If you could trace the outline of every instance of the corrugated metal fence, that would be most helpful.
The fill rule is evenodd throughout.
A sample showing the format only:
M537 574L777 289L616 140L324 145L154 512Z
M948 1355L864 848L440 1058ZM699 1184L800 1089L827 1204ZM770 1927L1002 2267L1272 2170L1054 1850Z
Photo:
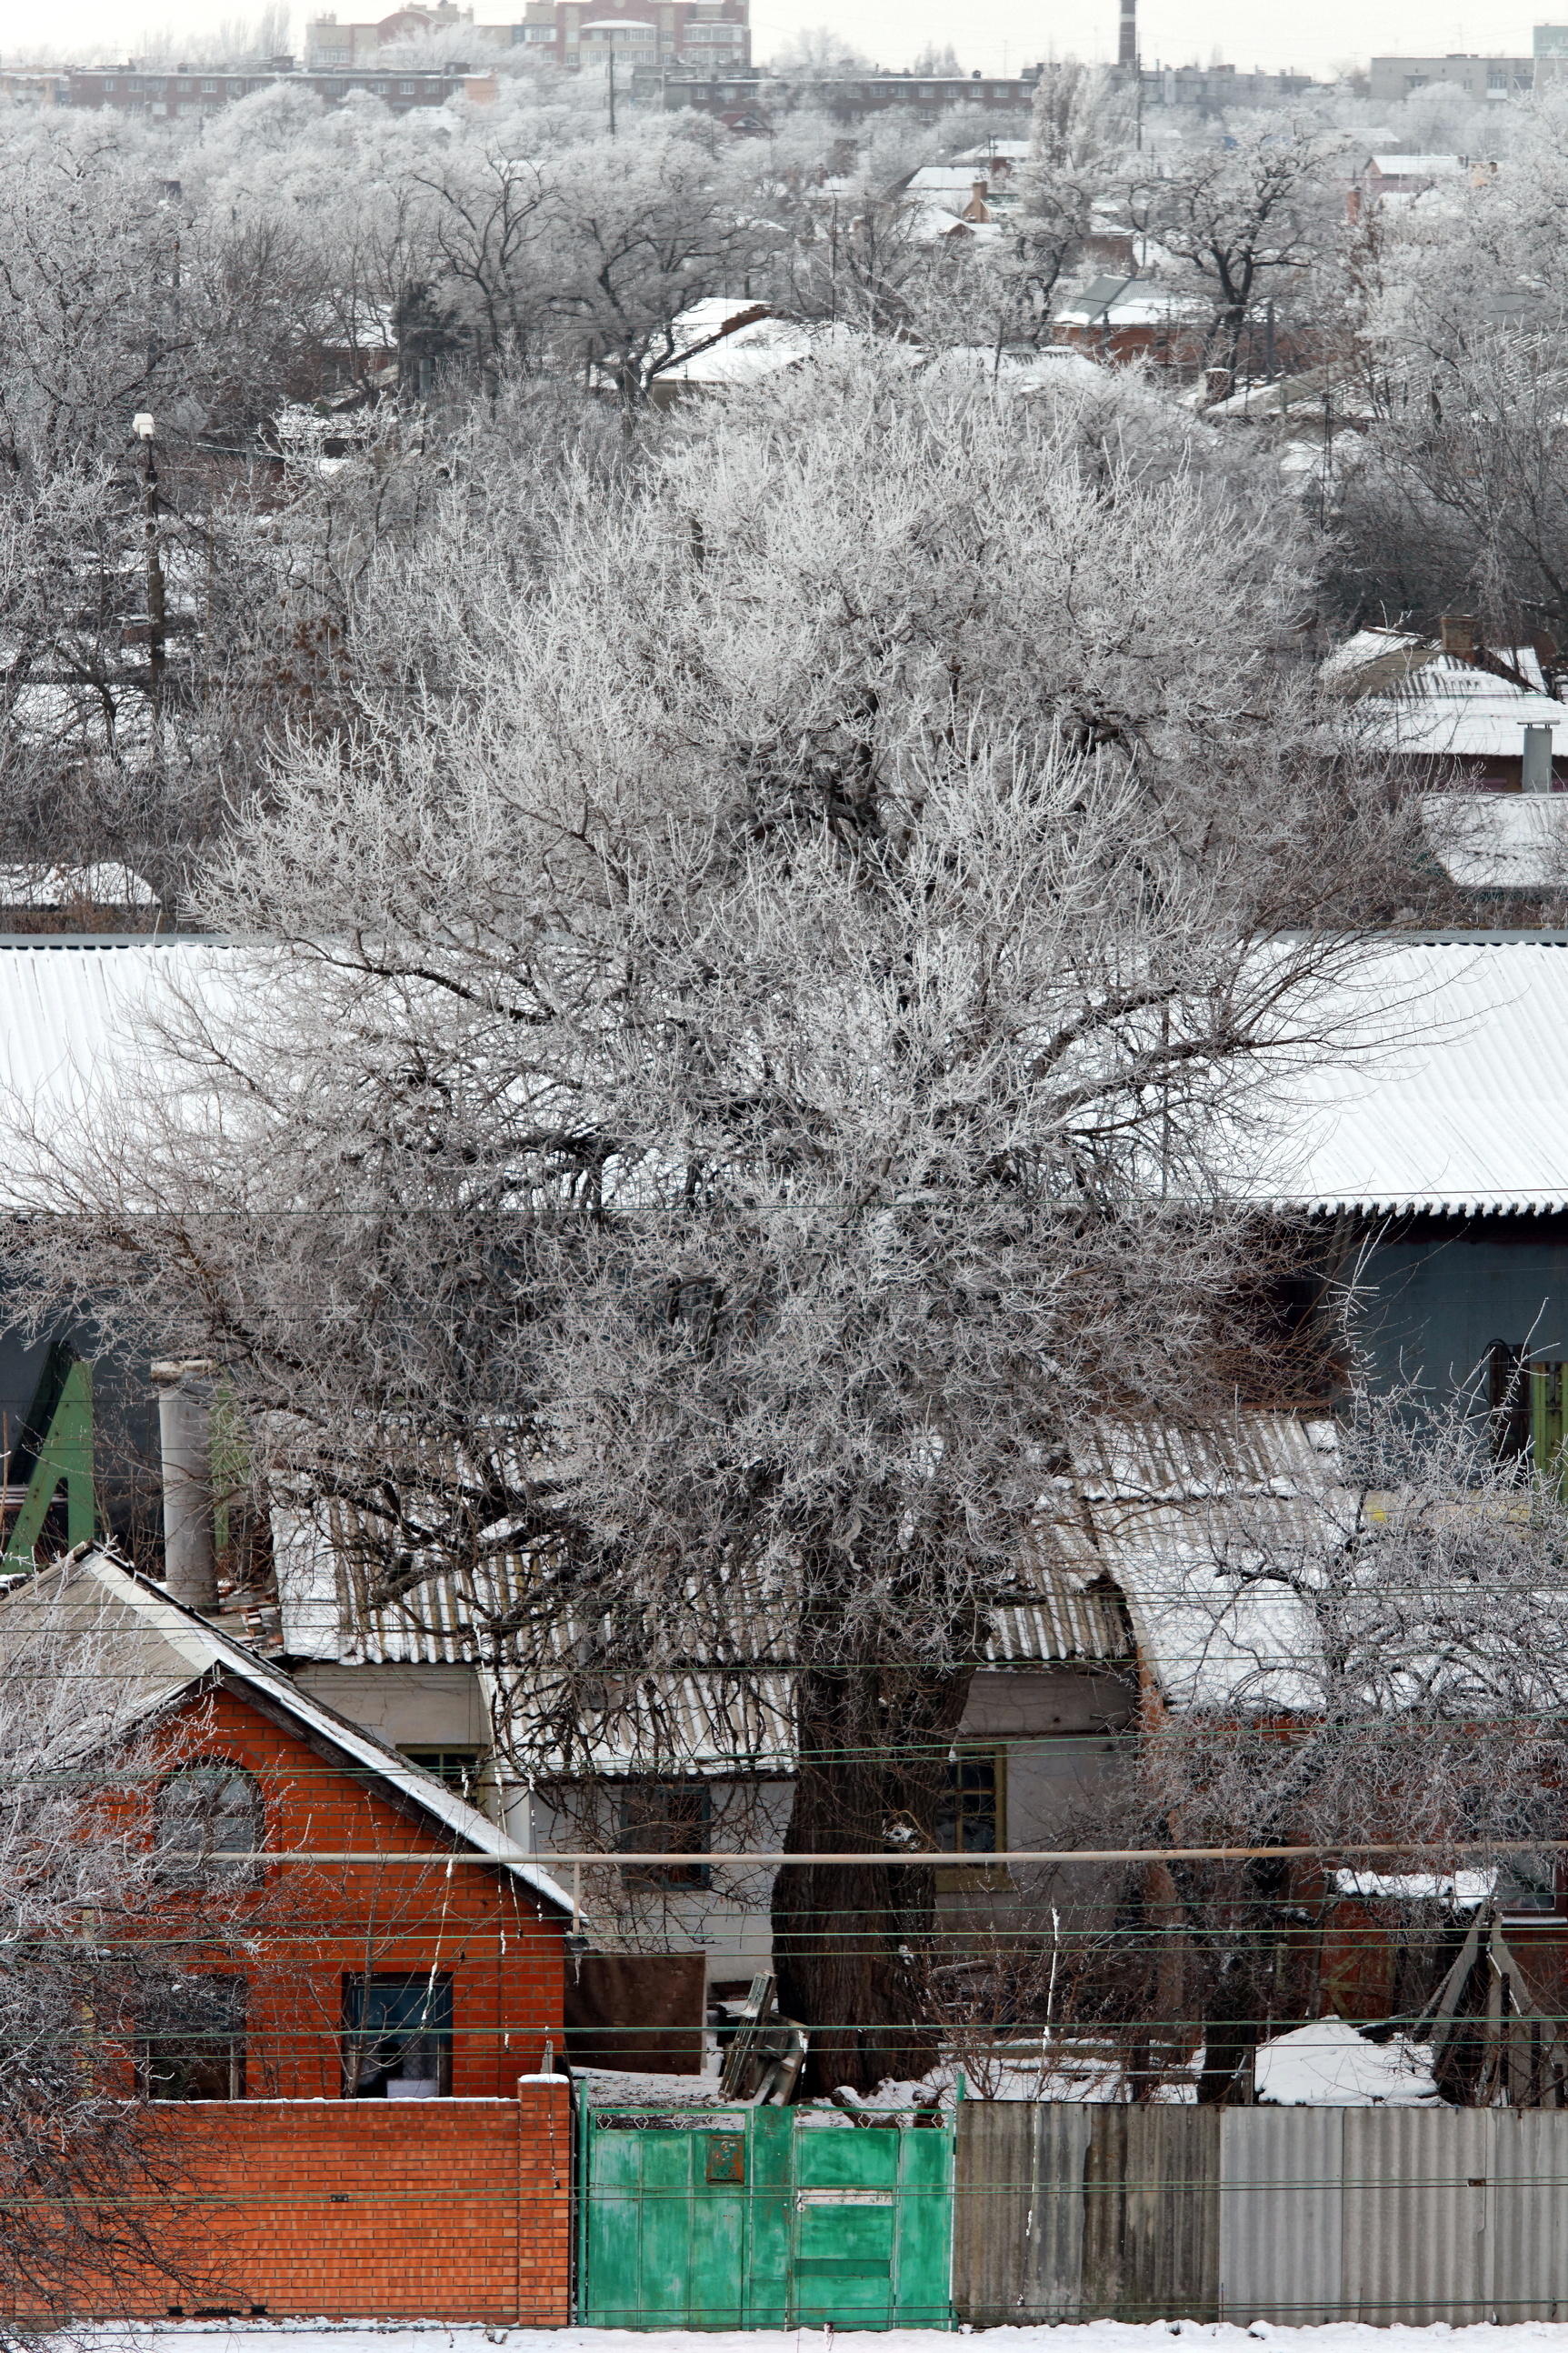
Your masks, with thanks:
M956 2316L981 2325L1113 2317L1259 2318L1284 2324L1350 2319L1381 2324L1568 2318L1568 2112L1384 2108L1220 2109L972 2103L959 2110L952 2295Z

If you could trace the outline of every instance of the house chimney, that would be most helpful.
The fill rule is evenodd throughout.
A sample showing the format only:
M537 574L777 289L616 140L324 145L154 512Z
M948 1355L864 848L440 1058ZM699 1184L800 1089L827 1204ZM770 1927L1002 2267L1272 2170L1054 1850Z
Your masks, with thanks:
M163 1477L165 1558L163 1581L174 1599L201 1612L215 1611L217 1605L211 1461L212 1379L216 1368L210 1359L154 1362L150 1369L158 1392Z
M1444 653L1468 662L1475 661L1478 647L1478 633L1476 618L1471 615L1444 614L1440 620L1441 646Z
M1552 743L1553 723L1526 723L1523 727L1522 784L1525 792L1551 793L1552 780Z

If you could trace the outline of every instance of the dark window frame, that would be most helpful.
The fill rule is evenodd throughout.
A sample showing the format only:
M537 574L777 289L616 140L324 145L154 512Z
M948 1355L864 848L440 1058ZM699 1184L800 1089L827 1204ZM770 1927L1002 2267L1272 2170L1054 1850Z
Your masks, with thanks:
M452 1972L428 1968L420 1970L345 1973L342 1982L342 2096L346 2099L404 2097L388 2091L390 2082L435 2082L436 2092L422 2096L450 2098L452 2076L454 1986ZM412 2055L420 2062L412 2076L392 2070ZM370 2065L385 2050L388 2064ZM399 2019L386 2014L401 2009L409 2013Z
M439 1746L422 1744L399 1747L399 1754L471 1804L476 1804L485 1766L486 1751L479 1745Z

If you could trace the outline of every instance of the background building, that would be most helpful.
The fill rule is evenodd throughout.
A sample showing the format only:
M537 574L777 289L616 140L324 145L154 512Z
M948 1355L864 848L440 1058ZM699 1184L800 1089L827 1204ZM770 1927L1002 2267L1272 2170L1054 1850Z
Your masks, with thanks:
M357 71L317 72L296 70L292 59L279 59L267 71L237 73L181 67L143 72L132 62L110 69L69 74L69 105L153 118L202 116L240 98L286 80L330 102L340 102L353 90L369 90L396 113L440 106L458 97L483 105L495 102L495 78L446 68L435 72L363 67Z
M436 0L435 5L402 7L383 19L371 22L340 23L335 13L324 14L306 24L305 59L307 71L347 68L377 61L383 49L393 43L416 38L457 26L472 26L472 10L457 8L452 0ZM490 28L484 37L492 41L497 30L509 35L510 27Z
M1450 85L1475 100L1506 101L1530 93L1535 81L1534 58L1471 53L1452 53L1440 57L1373 57L1370 66L1369 98L1374 103L1394 103L1432 84Z
M611 57L646 73L678 68L714 74L751 70L750 0L527 0L521 25L510 28L511 39L522 41L528 60L572 70L603 67Z
M908 110L921 122L935 121L945 110L959 105L979 105L991 111L1012 114L1026 111L1031 105L1038 68L1026 68L1016 77L955 76L931 77L868 71L837 79L795 79L765 70L726 69L716 54L702 72L690 66L672 69L646 68L633 87L637 100L675 111L689 107L737 122L754 117L759 125L804 103L819 108L847 125L881 112Z

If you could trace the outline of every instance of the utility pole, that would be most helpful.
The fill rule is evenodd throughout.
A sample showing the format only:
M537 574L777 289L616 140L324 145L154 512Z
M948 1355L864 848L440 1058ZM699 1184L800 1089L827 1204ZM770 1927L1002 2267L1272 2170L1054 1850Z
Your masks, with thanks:
M151 414L140 411L132 418L132 433L142 445L150 687L154 710L160 707L166 667L166 594L158 535L158 481L153 444L155 423Z
M609 134L613 139L616 134L616 106L615 52L614 33L612 29L610 36L610 45L608 59L608 125Z

